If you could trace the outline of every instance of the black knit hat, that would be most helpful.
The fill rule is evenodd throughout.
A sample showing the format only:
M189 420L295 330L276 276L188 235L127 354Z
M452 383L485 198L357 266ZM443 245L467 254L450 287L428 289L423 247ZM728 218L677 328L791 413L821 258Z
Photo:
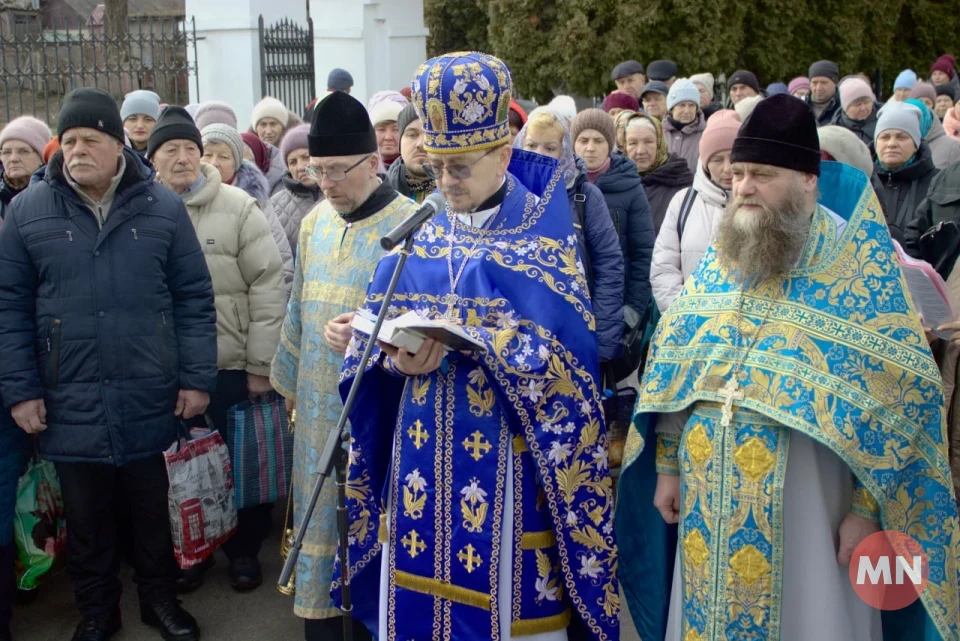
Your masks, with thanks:
M667 82L678 74L678 67L676 63L670 60L656 60L648 64L647 69L647 75L650 80Z
M97 88L79 88L70 92L65 98L57 121L58 140L62 140L64 133L71 128L85 127L102 131L124 142L125 136L119 108L114 98L104 91Z
M190 114L182 106L170 105L165 109L156 123L148 139L147 152L148 159L152 158L155 152L165 143L172 140L188 140L194 142L202 152L203 148L201 133Z
M310 157L350 156L377 152L376 134L367 111L361 102L346 93L337 91L330 94L317 105L314 111L308 139Z
M935 92L938 97L942 95L948 96L955 100L956 98L954 88L950 83L942 85L935 85Z
M808 72L808 77L812 80L817 77L825 77L838 84L840 79L839 68L837 64L828 60L821 60L810 65Z
M760 92L760 85L756 75L749 71L745 70L738 70L731 75L727 82L727 90L731 89L735 85L742 84L752 88L759 94Z
M804 101L787 94L777 94L760 101L741 126L732 148L731 162L745 162L775 166L820 176L820 146L816 120L811 109Z
M407 126L412 122L420 119L420 117L417 113L414 104L410 102L399 114L397 120L398 127L400 135L402 136Z

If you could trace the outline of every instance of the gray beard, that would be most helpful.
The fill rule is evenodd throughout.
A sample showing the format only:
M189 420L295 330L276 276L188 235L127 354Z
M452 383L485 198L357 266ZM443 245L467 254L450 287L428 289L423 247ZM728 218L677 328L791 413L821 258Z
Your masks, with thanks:
M745 200L738 198L732 201L720 221L716 243L716 250L721 263L731 274L740 287L751 287L772 278L782 276L795 265L800 258L810 232L810 213L806 211L805 199L801 184L796 183L782 201L773 206L763 204L761 211L739 211Z

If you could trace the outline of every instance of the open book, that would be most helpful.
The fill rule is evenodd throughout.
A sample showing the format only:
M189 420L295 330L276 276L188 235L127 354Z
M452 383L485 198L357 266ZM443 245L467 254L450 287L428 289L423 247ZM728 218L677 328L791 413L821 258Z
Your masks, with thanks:
M895 242L899 262L907 283L910 295L918 311L923 317L924 325L935 329L945 323L953 321L956 317L950 305L945 283L942 278L928 262L911 257ZM942 339L947 340L951 338L952 332L933 332Z
M443 344L448 351L486 351L484 344L471 336L459 325L446 321L425 319L415 312L409 312L391 320L385 320L380 329L378 340L398 348L405 348L410 354L415 354L427 338L431 338ZM351 324L354 329L368 336L372 334L377 319L368 312L361 310L355 316Z

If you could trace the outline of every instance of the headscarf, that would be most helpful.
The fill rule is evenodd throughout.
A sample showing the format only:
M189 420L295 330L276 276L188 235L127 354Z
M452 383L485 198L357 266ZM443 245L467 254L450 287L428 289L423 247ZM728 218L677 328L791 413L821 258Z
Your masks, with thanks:
M651 173L663 165L667 161L669 154L667 143L660 120L647 114L643 111L623 111L615 118L617 147L622 153L626 154L626 134L630 121L639 118L647 119L652 123L657 136L657 147L654 163L646 170L637 170L641 176Z
M579 172L576 162L570 131L565 118L555 110L547 106L541 106L532 111L528 116L526 122L514 140L512 147L523 151L528 128L535 115L541 113L548 113L556 119L564 130L562 141L562 156L559 162L559 168L562 172L566 188L571 189L574 185Z
M920 111L920 124L921 140L925 139L931 128L933 123L934 114L924 103L917 99L911 98L904 101L904 102L918 108Z
M269 171L271 164L269 151L266 146L254 132L245 132L240 135L244 142L251 150L254 156L256 166L266 175Z

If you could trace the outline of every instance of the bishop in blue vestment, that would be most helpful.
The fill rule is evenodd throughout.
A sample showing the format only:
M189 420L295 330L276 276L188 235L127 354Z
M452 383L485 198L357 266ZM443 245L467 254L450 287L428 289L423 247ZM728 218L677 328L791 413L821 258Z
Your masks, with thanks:
M430 60L418 70L412 84L413 102L423 118L428 165L449 205L422 228L389 308L391 316L414 310L424 317L458 323L485 346L481 353L443 352L438 344L426 343L416 356L380 345L350 417L352 438L349 472L350 559L357 614L382 639L394 641L501 639L563 640L572 624L598 640L618 640L619 594L606 435L600 401L595 323L561 175L552 160L525 155L512 161L507 117L511 95L510 75L502 61L482 53L455 53ZM377 314L399 255L382 258L369 288L364 309ZM366 337L356 334L347 351L340 389L344 395L357 372Z

